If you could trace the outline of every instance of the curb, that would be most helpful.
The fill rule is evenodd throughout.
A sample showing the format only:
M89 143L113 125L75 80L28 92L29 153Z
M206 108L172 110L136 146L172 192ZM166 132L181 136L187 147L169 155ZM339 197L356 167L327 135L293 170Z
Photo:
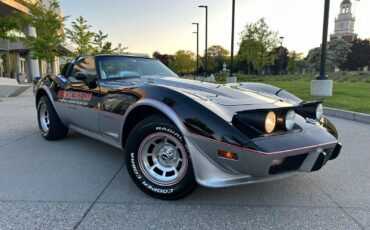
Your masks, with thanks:
M363 123L370 124L370 115L368 114L361 113L348 111L344 110L329 108L324 108L324 113L325 115L343 119L348 120L355 121Z

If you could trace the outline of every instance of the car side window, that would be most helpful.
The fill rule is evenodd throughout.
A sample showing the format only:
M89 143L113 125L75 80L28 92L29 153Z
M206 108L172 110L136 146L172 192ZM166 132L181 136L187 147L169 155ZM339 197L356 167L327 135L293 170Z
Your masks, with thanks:
M60 74L65 77L68 73L68 71L71 65L72 64L69 63L65 64Z
M88 57L83 57L77 60L73 67L72 71L71 72L68 77L70 81L77 81L74 77L76 73L81 72L82 72L86 73L89 78L97 78L97 75L95 62L95 58L91 56Z
M140 77L140 75L138 67L137 60L132 59L128 58L106 57L105 58L101 58L99 62L100 71L100 75L102 80L114 78L121 78L136 77Z

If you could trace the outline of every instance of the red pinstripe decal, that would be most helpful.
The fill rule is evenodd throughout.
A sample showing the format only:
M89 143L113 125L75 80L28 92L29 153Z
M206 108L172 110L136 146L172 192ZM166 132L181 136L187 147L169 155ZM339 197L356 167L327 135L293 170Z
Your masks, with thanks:
M193 136L200 138L205 139L208 141L214 142L220 144L225 145L243 150L254 153L262 155L270 155L283 154L287 154L293 152L317 148L331 145L339 143L337 142L339 141L335 141L318 145L316 145L305 147L288 150L282 151L271 152L267 152L259 151L243 147L230 144L226 143L216 140L205 137L193 133L189 133Z
M339 143L337 142L339 141L335 141L318 145L316 145L305 147L288 150L282 151L271 152L267 152L259 151L243 147L230 144L226 143L213 139L209 138L190 132L185 125L181 119L174 110L167 105L159 101L157 101L164 105L168 107L175 115L179 120L190 135L204 139L220 144L229 146L235 148L239 148L242 150L243 150L257 154L264 155L272 155L283 154L287 154L292 152L305 150L319 148L319 147L323 147L331 145Z
M226 145L231 147L236 148L257 154L264 155L289 154L287 153L298 151L317 148L331 145L339 143L337 142L339 141L335 141L323 144L294 149L282 151L272 152L264 152L251 149L231 144L226 143L213 139L209 138L193 133L187 129L187 128L181 119L173 109L167 105L162 102L156 100L156 101L165 106L176 116L183 126L186 131L191 135L200 138L204 139L208 141L214 142L219 144ZM126 112L125 115L121 115L117 114L107 111L99 110L101 112L122 117L126 116ZM85 108L91 109L95 109L96 111L96 108L91 108L82 106ZM140 100L135 103L142 101ZM63 102L58 102L61 103Z

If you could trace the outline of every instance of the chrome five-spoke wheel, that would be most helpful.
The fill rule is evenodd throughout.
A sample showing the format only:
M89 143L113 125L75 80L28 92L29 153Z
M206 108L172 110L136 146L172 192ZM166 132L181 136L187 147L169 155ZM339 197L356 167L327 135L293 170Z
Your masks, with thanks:
M50 125L49 112L48 112L46 104L42 104L40 108L39 117L41 128L43 132L48 133L49 131Z
M186 156L186 152L182 144L175 138L167 134L163 133L154 133L143 140L139 148L138 155L138 159L140 168L150 181L163 186L170 186L175 184L183 178L187 170L188 164L188 159Z
M127 140L125 150L127 153L126 155L127 169L132 179L141 190L155 198L169 200L179 199L191 193L197 186L194 175L190 154L186 146L185 139L178 128L162 115L157 114L148 117L139 122L131 132Z
M63 139L68 133L68 128L62 123L57 114L53 106L53 105L47 96L42 96L39 100L37 105L37 109L38 115L37 117L40 130L43 137L48 140L56 140Z

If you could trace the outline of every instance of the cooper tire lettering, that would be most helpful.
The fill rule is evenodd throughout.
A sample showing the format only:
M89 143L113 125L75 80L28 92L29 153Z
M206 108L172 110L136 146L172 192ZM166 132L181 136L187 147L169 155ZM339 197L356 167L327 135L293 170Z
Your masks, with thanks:
M154 192L165 194L169 194L173 192L173 189L166 189L156 188L153 186L144 181L142 181L142 184L149 189ZM133 169L133 171L136 176L140 181L142 178L139 173L136 167L135 162L135 153L131 153L131 165Z
M155 198L169 200L178 199L192 192L197 185L195 181L194 174L189 156L189 152L183 137L178 129L168 120L159 115L155 115L145 119L137 124L135 128L130 133L126 143L126 150L128 154L126 155L127 169L131 177L135 183L142 191ZM149 159L152 154L162 154L162 156L152 160ZM160 173L157 172L157 176L152 173L160 169L165 170ZM171 144L176 147L175 152L171 149ZM162 162L158 166L158 162L164 160L169 162ZM176 168L175 174L169 174ZM173 163L178 161L180 159L181 164ZM156 166L152 166L153 162L157 162ZM171 163L169 164L166 169L166 163ZM168 142L162 139L167 138ZM166 152L161 152L161 148ZM150 145L159 145L154 147Z
M135 154L133 153L131 153L131 165L135 174L138 179L141 179L141 177L136 167L135 162Z

